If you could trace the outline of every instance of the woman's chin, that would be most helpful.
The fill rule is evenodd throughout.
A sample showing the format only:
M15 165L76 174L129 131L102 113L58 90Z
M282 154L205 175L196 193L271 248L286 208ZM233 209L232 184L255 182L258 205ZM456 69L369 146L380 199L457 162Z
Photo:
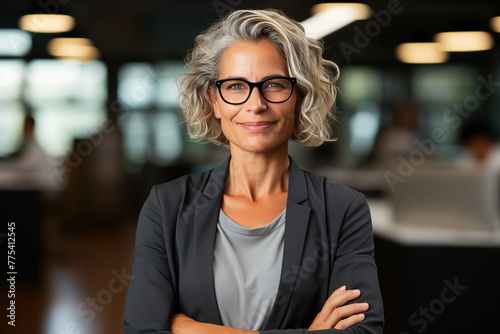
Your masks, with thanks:
M273 152L281 151L284 149L285 152L287 152L287 145L286 147L288 140L283 143L269 142L260 140L256 141L252 141L248 142L243 145L232 144L231 147L232 152L234 148L250 153L259 154L259 153L263 154Z

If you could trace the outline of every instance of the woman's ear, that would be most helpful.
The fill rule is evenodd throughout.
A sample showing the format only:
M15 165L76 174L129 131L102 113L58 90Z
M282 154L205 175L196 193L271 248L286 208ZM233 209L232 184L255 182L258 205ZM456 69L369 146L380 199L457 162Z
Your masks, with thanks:
M214 113L215 117L218 119L222 118L221 117L219 109L218 101L216 96L216 92L214 88L214 86L210 86L207 90L207 93L210 99Z

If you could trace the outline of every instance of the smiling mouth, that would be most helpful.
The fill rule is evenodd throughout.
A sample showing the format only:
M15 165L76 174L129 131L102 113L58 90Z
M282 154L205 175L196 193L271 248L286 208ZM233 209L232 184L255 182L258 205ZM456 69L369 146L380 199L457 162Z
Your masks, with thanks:
M272 121L260 121L258 122L245 122L239 123L242 127L252 132L261 132L266 130L276 123L276 121L270 122Z

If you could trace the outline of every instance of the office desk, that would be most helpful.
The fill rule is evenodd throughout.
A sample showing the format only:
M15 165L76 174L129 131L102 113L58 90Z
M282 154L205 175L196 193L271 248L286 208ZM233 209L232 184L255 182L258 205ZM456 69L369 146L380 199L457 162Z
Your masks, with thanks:
M497 320L500 310L500 231L458 230L430 227L421 227L394 221L390 204L382 200L369 200L371 210L375 237L375 255L379 273L380 284L385 306L386 328L385 333L454 333L496 333L500 332Z

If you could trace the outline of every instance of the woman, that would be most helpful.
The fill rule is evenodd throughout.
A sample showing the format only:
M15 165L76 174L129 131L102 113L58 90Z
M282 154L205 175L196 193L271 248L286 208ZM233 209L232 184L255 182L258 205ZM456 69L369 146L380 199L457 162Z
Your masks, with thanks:
M234 12L197 37L195 46L188 60L191 71L183 80L182 104L189 132L193 138L204 138L230 146L230 156L224 163L210 171L188 176L154 187L141 212L136 237L134 276L129 287L123 324L127 333L279 333L287 329L295 329L286 333L302 333L323 329L332 334L340 328L352 333L382 333L383 313L373 254L373 239L369 212L364 196L339 184L328 183L327 179L301 170L287 154L289 138L310 146L333 140L329 131L336 94L334 83L338 74L336 64L322 59L320 43L307 39L300 24L273 10L242 10Z

